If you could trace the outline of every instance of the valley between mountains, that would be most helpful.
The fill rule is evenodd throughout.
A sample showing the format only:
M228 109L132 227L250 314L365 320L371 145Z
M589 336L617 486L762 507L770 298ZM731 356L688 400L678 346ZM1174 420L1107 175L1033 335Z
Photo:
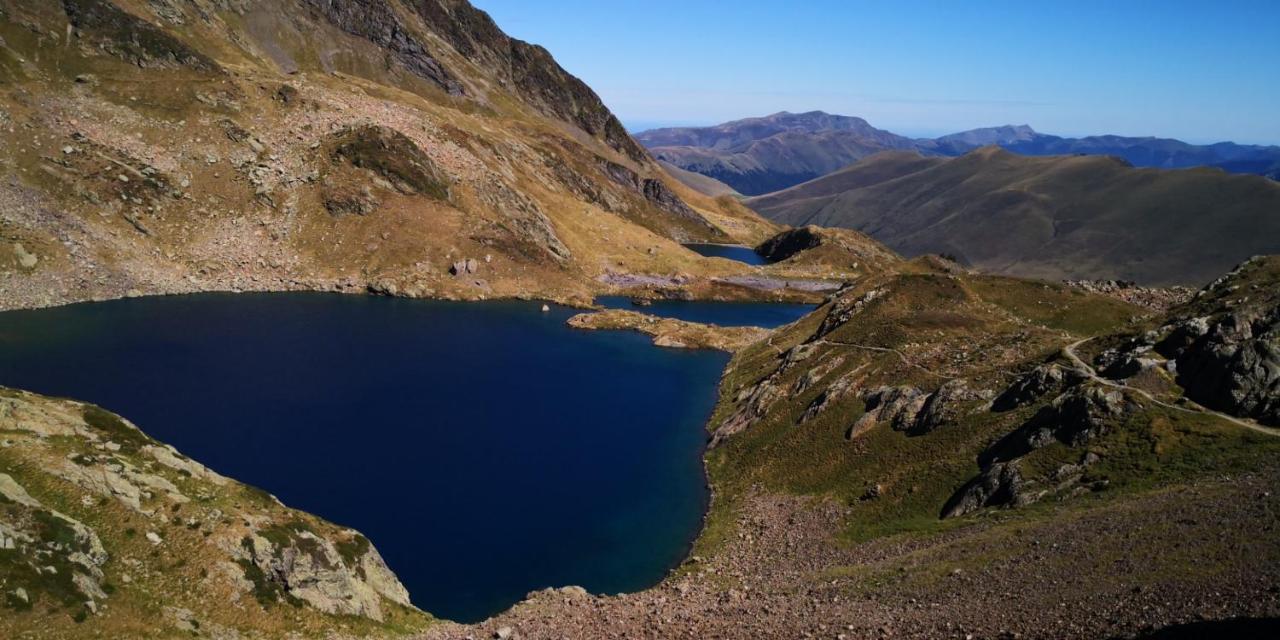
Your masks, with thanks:
M540 47L512 38L466 0L16 0L0 5L0 311L157 295L293 291L473 302L496 299L575 308L567 324L583 331L640 331L660 349L711 349L730 354L705 425L706 515L685 559L649 589L613 595L555 583L483 622L462 625L420 610L373 537L293 507L148 435L159 428L89 403L0 385L0 636L16 638L1136 638L1193 632L1266 638L1280 616L1280 261L1277 245L1274 184L1263 176L1137 168L1105 157L1027 157L984 146L945 158L872 131L884 147L751 199L633 139L595 93ZM778 328L715 325L659 315L662 301L810 303L812 311ZM765 265L699 255L692 242L751 246ZM1144 229L1176 225L1195 242L1143 231L1098 242L1107 229ZM526 524L497 512L477 525L517 538ZM634 300L627 309L602 309L600 295ZM0 348L37 337L0 332ZM361 438L369 425L353 424L344 438ZM994 229L1011 241L992 249ZM498 384L484 401L503 403Z

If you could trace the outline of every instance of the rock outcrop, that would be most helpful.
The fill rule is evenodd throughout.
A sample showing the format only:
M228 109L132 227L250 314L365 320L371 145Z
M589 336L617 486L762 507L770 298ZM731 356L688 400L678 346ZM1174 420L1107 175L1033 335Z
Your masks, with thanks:
M421 37L414 34L404 25L390 3L377 1L365 2L354 0L304 0L307 5L319 13L336 27L348 33L365 39L387 51L408 71L431 82L450 95L464 95L464 85L429 52Z
M949 500L940 514L943 519L962 516L988 507L1003 506L1017 506L1024 503L1024 498L1022 493L1023 481L1021 473L1016 462L991 464L982 473L968 483Z
M1032 404L1048 393L1059 392L1067 387L1075 385L1085 380L1085 376L1078 371L1051 363L1041 365L1020 377L993 401L992 409L999 412L1008 411Z
M19 610L29 610L38 605L48 604L72 608L79 617L95 611L99 603L109 596L103 588L103 568L109 557L96 532L77 520L47 507L8 474L0 472L0 605Z
M1134 410L1137 405L1120 390L1096 384L1080 384L1067 390L1038 411L1023 425L994 444L980 455L979 462L985 466L995 462L1011 461L1055 441L1070 446L1085 445L1091 438L1101 434Z
M404 606L409 606L409 595L367 539L353 531L342 532L336 542L318 534L306 522L296 521L287 524L270 526L243 537L238 548L227 549L252 585L253 595L265 605L302 602L324 613L361 616L377 620L384 620L382 597Z
M907 431L911 435L924 435L946 425L952 424L962 416L962 404L976 397L965 379L953 379L946 382L934 392L929 395Z
M460 0L422 0L408 4L408 8L421 22L405 21L386 1L330 0L305 0L307 4L339 29L367 40L393 54L397 62L416 75L429 81L447 93L456 96L480 95L484 88L467 86L461 71L449 68L442 55L433 52L429 34L443 40L459 54L495 76L498 83L514 91L527 103L546 115L569 122L633 160L644 161L649 156L631 137L594 91L560 66L545 48L507 36L487 14Z
M108 0L61 0L71 27L83 46L90 47L140 66L181 66L201 71L211 72L221 70L215 61L147 21L124 10Z
M357 616L379 621L386 619L389 605L413 613L408 594L368 539L358 533L287 508L270 495L221 476L169 447L153 440L125 420L98 407L0 388L0 432L4 433L2 456L18 455L25 463L0 474L0 608L40 615L104 615L117 588L139 589L172 605L199 611L201 620L230 628L242 623L242 603L224 611L227 597L251 596L266 613L290 604L327 615ZM51 508L49 504L65 505L65 513Z
M387 127L370 125L348 131L338 136L331 154L335 161L347 161L356 167L370 171L387 181L398 191L405 194L422 194L435 200L448 201L450 181L446 173L441 169L411 140L401 133Z
M1205 406L1241 417L1254 419L1264 424L1280 426L1280 306L1267 313L1243 311L1226 313L1210 321L1204 318L1194 318L1180 323L1158 347L1159 351L1176 362L1177 382L1185 389L1187 396Z
M864 397L866 411L848 432L848 437L852 438L867 431L877 422L887 422L892 429L905 432L912 436L925 435L958 419L962 413L962 405L975 397L962 378L948 381L930 394L912 386L882 386L869 390Z
M601 168L605 175L613 182L641 196L652 205L674 216L708 224L702 217L694 211L669 189L661 180L643 177L633 170L621 164L601 159Z

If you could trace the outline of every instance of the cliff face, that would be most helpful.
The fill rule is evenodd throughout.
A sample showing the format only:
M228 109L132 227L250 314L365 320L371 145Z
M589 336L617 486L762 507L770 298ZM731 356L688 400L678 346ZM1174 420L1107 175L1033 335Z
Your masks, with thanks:
M675 182L634 142L593 91L558 65L547 50L506 36L484 12L454 0L293 0L265 4L235 0L15 0L0 8L0 261L11 269L0 283L0 309L143 293L265 289L371 290L399 295L458 298L529 296L582 301L599 290L604 272L729 275L727 265L712 266L676 245L683 241L727 241L740 229L769 226L752 213L702 196ZM478 272L454 273L450 265L471 260L483 265Z
M512 87L521 98L544 114L573 123L619 152L636 161L644 161L649 156L630 136L593 90L580 80L563 69L545 48L507 36L486 13L475 8L464 0L414 0L407 5L438 36L447 42L462 56L494 74L501 85Z

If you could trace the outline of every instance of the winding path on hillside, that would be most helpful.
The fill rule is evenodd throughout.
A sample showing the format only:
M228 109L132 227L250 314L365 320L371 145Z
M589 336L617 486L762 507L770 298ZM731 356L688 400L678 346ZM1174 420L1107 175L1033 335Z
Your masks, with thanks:
M1260 433L1275 437L1280 437L1280 430L1260 425L1253 421L1239 418L1223 413L1205 408L1188 399L1189 407L1176 405L1159 400L1147 391L1119 383L1099 375L1096 370L1076 353L1076 348L1094 338L1084 338L1063 347L1062 354L1072 363L1075 368L1092 380L1107 386L1135 393L1160 406L1187 413L1211 415Z

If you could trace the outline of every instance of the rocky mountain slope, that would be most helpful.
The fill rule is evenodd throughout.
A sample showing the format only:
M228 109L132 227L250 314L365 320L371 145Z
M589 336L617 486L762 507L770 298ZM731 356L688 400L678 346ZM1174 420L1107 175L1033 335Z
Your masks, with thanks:
M249 631L276 637L288 632L312 634L343 627L354 633L386 628L423 629L431 619L410 606L407 592L364 536L286 507L264 492L221 476L149 437L125 420L95 406L0 388L0 607L0 636L25 638L37 625L49 637L81 637L87 633L116 637L153 637L178 632L196 636L229 637Z
M1280 252L1280 183L1255 176L1229 175L1214 169L1162 170L1134 168L1120 160L1106 157L1026 157L989 146L954 159L924 157L908 152L887 152L866 159L836 173L784 191L748 200L747 204L774 221L795 225L813 224L857 229L907 256L934 253L951 255L965 264L988 272L1051 279L1117 279L1155 285L1203 285L1246 257Z
M1042 134L1025 125L980 128L930 139L912 139L874 128L863 119L817 112L798 114L784 112L765 117L740 120L711 127L659 129L640 133L635 136L661 160L680 168L717 179L747 195L759 195L783 189L823 176L876 152L886 150L913 150L926 155L958 156L992 144L1023 155L1107 155L1120 157L1135 166L1172 169L1205 166L1221 168L1230 172L1280 177L1280 147L1238 144L1227 142L1197 146L1174 139L1107 135L1071 138Z
M726 207L672 180L625 131L596 95L539 47L508 37L483 13L461 0L419 1L292 0L265 4L234 0L14 0L0 10L0 309L149 293L218 290L330 289L458 298L529 296L581 301L602 289L605 272L723 275L744 271L735 265L708 262L677 245L684 240L757 242L774 229L743 207Z

